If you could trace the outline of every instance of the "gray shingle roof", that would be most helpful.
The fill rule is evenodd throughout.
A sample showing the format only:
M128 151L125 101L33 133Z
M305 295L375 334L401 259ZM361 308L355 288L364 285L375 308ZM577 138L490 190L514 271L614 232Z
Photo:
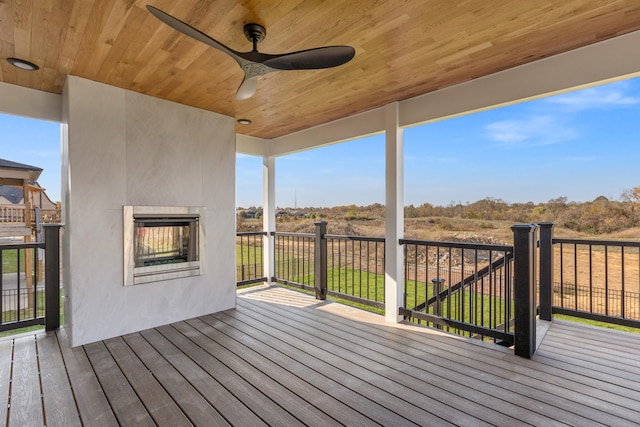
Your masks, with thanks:
M0 185L0 196L10 201L11 203L16 204L22 200L23 196L23 189L15 187L6 185Z
M38 167L24 164L3 159L0 158L0 168L11 169L23 170L38 171L42 171L43 169Z

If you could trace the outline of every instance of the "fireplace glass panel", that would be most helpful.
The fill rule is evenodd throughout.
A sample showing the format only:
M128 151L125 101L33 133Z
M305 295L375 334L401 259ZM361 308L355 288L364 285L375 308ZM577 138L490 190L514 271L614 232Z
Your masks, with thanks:
M135 267L144 267L158 265L198 261L198 236L197 232L198 224L197 219L159 219L143 218L134 220L134 243L135 251L134 255Z

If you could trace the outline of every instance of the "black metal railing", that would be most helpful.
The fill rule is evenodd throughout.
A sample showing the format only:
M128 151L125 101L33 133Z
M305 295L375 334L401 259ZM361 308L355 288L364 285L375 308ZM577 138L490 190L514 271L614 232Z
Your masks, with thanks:
M315 292L318 299L324 299L327 295L370 307L380 311L384 309L384 239L373 237L330 235L326 233L327 222L317 222L315 233L289 233L275 232L275 282Z
M462 335L473 337L489 337L509 344L513 344L514 314L513 265L513 246L450 242L411 240L404 239L400 241L404 246L405 303L402 312L407 318Z
M2 261L0 268L0 310L1 316L0 331L4 331L37 325L44 325L47 330L58 329L60 322L60 290L59 225L46 225L45 230L45 243L30 243L0 244L0 257Z
M553 238L553 224L547 224L549 231L546 239L540 239L540 308L541 318L549 321L552 313L561 314L609 323L635 327L640 327L640 242L569 239ZM542 280L545 275L548 279Z
M266 281L264 265L264 258L263 253L265 232L238 232L236 236L236 265L237 271L236 275L237 285L239 286L262 282Z
M315 285L315 267L314 263L315 249L315 235L310 233L299 233L277 232L274 235L275 275L274 280L275 282L308 290L313 290Z
M327 294L331 296L383 310L384 306L384 300L385 242L384 238L339 235L330 235L325 235L327 250Z

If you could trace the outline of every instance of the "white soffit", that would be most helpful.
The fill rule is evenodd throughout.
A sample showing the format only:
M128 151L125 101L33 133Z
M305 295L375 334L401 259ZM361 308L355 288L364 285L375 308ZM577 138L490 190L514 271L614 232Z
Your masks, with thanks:
M268 145L269 140L267 140L251 136L236 133L236 153L260 156L268 156Z
M270 141L270 153L274 156L278 156L292 153L300 151L355 139L383 132L385 128L385 112L384 108L378 108L366 112L340 119L301 131L279 137Z
M7 114L48 121L61 122L61 95L46 92L7 83L0 82L0 113Z

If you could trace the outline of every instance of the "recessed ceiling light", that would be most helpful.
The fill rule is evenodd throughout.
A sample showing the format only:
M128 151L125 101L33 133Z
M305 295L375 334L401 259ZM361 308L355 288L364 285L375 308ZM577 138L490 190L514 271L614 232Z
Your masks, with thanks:
M240 118L242 119L238 119L237 121L239 124L248 125L252 123L252 121L248 119L244 118Z
M7 61L10 63L14 66L23 70L32 71L38 70L39 68L37 65L31 62L17 58L7 58Z

